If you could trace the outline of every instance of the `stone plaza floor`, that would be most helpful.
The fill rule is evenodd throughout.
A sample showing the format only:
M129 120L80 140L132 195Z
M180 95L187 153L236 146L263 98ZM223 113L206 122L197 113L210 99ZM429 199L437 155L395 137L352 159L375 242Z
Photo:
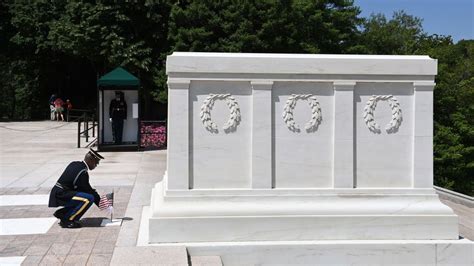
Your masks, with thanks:
M166 151L116 152L105 152L101 153L105 158L95 170L89 172L91 185L96 188L99 194L114 192L114 218L124 218L121 226L100 227L101 222L109 217L108 213L99 210L96 206L92 206L82 219L83 227L79 229L63 229L58 224L58 220L53 217L54 208L48 208L48 194L64 169L72 161L82 160L88 148L77 148L77 123L71 123L48 121L22 122L0 123L0 214L0 265L20 264L25 265L93 265L126 264L188 265L185 247L158 248L152 251L154 256L143 256L151 251L146 249L135 249L143 206L149 205L152 186L162 178L166 164Z

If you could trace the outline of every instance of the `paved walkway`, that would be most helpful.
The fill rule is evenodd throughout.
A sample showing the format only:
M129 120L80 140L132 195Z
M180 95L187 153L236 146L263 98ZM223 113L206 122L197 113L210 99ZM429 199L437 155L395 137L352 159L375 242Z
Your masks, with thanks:
M102 265L127 263L120 258L125 258L130 262L139 262L146 250L135 251L142 206L149 205L151 189L162 177L166 163L166 151L126 152L101 153L105 158L96 169L90 172L91 184L102 194L115 190L114 206L115 210L114 217L125 218L121 226L100 227L102 220L108 218L108 214L93 206L82 219L84 227L79 229L62 229L52 215L55 209L48 208L46 199L51 188L69 162L83 159L87 149L77 147L77 123L43 121L41 122L22 122L0 123L0 167L0 265L10 263L26 265ZM188 265L185 247L151 250L157 254L153 264L170 265ZM15 231L6 225L15 223ZM113 264L112 257L116 258Z
M457 193L452 191L437 187L436 189L442 203L443 203L453 209L454 213L458 215L459 221L459 232L461 236L470 240L474 241L474 201L473 197Z

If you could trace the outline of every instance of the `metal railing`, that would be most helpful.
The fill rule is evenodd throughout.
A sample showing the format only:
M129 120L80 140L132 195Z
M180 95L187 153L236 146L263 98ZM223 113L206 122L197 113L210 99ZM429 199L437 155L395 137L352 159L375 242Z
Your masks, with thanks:
M95 110L81 109L66 109L66 121L68 122L70 121L74 121L74 119L78 119L84 116L85 115L87 115L91 117L95 116Z
M96 135L96 129L98 125L98 123L93 116L87 114L89 113L85 112L80 116L78 118L78 125L77 144L77 148L81 148L81 136L85 136L85 142L89 144L85 146L88 147L93 144L97 140ZM92 136L93 140L89 143L89 132L91 129L92 131ZM81 124L83 129L81 132Z

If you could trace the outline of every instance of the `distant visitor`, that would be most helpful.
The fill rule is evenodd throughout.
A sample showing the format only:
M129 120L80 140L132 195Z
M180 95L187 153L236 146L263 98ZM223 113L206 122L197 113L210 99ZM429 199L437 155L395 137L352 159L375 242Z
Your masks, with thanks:
M60 97L57 97L54 101L55 110L56 116L57 121L60 121L59 119L61 118L61 121L64 121L65 121L63 113L64 112L64 108L63 107L65 103L64 102Z
M53 121L57 118L55 117L56 115L56 110L55 105L54 103L57 97L55 94L52 94L49 100L50 113L50 117L51 121Z

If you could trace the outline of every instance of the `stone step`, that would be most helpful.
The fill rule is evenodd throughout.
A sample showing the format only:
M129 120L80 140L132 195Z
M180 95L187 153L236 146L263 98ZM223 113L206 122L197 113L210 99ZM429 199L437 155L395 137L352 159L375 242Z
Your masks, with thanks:
M223 266L220 256L191 256L191 265L194 266Z
M223 265L229 266L252 265L312 265L316 264L321 265L421 265L474 265L473 249L474 243L466 239L461 240L354 240L320 241L263 241L241 242L212 242L190 243L186 244L187 250L191 257L191 262L194 257L220 256Z
M152 247L154 246L144 247L120 247L116 246L114 251L112 259L110 265L174 265L179 266L183 265L188 265L188 258L185 246Z

